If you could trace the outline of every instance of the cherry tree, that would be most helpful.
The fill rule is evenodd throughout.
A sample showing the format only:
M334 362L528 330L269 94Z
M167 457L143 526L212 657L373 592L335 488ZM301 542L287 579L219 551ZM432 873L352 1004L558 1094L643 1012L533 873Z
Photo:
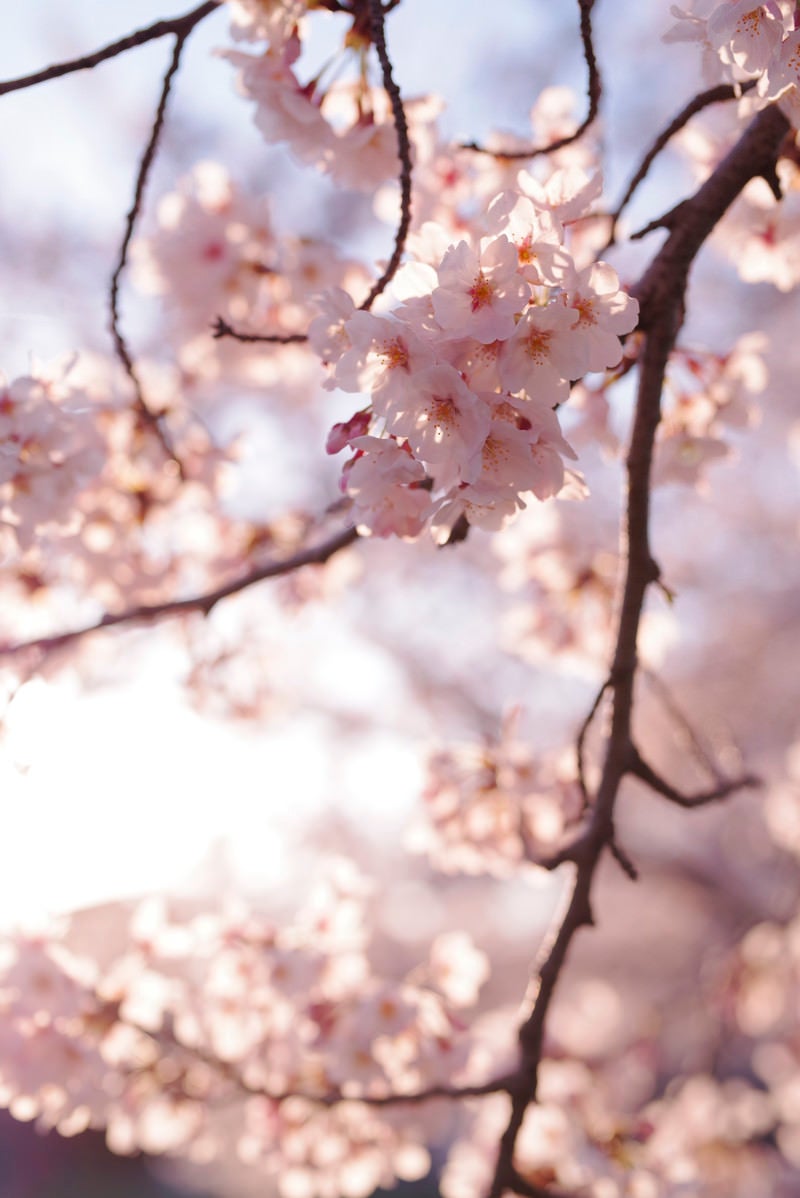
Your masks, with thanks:
M687 84L669 112L648 111L624 133L603 104L620 65L615 7L582 0L562 13L586 78L582 92L527 79L527 131L451 136L437 91L407 96L392 34L415 0L212 0L0 86L0 99L112 67L152 42L170 50L116 246L107 247L106 326L67 356L2 380L0 482L4 612L1 649L7 724L32 688L68 677L87 690L137 675L152 647L179 656L186 705L260 733L284 719L283 703L326 705L306 658L274 666L282 636L329 646L347 628L326 720L328 760L363 763L377 820L393 771L370 738L386 722L411 745L421 777L399 855L332 820L312 829L291 910L244 894L145 896L143 901L9 932L0 945L0 1101L16 1117L68 1135L102 1127L114 1152L163 1154L286 1198L355 1198L436 1172L444 1198L792 1195L800 1182L800 934L796 858L800 850L800 751L797 747L796 475L799 459L792 294L800 276L800 8L788 0L649 5L639 70ZM240 112L288 171L325 189L328 230L292 228L290 203L205 153L155 188L186 51L209 27ZM391 658L397 685L354 705L362 659L370 650ZM246 463L269 482L263 510L246 501ZM124 853L128 811L115 813L109 851ZM548 56L530 6L530 55ZM627 183L607 182L625 145Z

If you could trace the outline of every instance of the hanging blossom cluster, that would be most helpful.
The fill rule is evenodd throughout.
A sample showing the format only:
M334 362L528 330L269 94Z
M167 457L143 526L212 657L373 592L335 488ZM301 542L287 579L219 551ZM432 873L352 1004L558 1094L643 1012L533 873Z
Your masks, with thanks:
M452 245L443 230L430 221L412 240L416 258L400 270L391 288L396 306L380 315L358 310L350 296L337 289L320 299L320 314L310 325L309 340L330 371L328 387L369 395L369 403L332 430L327 447L332 454L348 446L355 452L343 467L342 486L361 529L383 536L415 537L429 522L438 541L445 541L460 518L484 529L499 529L524 503L525 494L544 500L560 492L568 476L563 462L576 454L562 435L555 409L569 396L570 380L617 365L622 355L621 337L634 330L638 303L620 290L617 274L602 261L579 270L567 246L565 226L541 185L522 170L517 191L500 192L489 205L484 237L477 233ZM572 178L575 220L582 214L581 202L591 191L580 171L578 184Z
M81 389L70 385L65 377L49 376L40 371L35 375L20 377L8 382L0 375L0 528L9 533L21 548L28 548L47 527L64 526L76 522L75 502L80 493L101 472L106 456L105 440L97 427L95 406Z
M397 174L397 143L391 107L383 89L371 86L367 77L367 58L372 34L364 18L368 8L353 16L353 24L333 62L304 84L297 74L308 10L321 7L313 3L300 2L260 4L249 0L231 0L233 37L246 42L268 42L266 49L259 55L224 50L220 54L238 68L240 93L255 103L254 122L268 143L286 143L298 160L327 173L341 185L369 191ZM356 79L334 77L354 66Z
M243 909L173 918L161 902L149 901L135 911L129 928L113 935L118 951L99 961L65 946L62 934L17 935L0 943L0 1103L17 1116L69 1134L104 1126L114 1152L175 1152L202 1161L229 1151L277 1178L281 1195L363 1197L379 1186L425 1175L430 1163L418 1109L412 1102L395 1108L369 1107L370 1098L418 1091L429 1085L466 1075L472 1048L462 1013L474 1004L488 973L488 961L464 933L441 934L430 945L429 958L403 977L386 978L374 972L368 955L364 916L369 888L353 866L341 860L311 893L295 920L277 929L270 921ZM213 1111L239 1105L239 1118L217 1124Z
M752 0L726 0L714 6L707 18L675 5L669 10L678 21L666 34L664 40L698 42L703 50L704 71L709 80L739 83L757 78L757 93L763 104L777 102L793 125L800 125L800 26L793 0L769 0L764 4L754 4Z

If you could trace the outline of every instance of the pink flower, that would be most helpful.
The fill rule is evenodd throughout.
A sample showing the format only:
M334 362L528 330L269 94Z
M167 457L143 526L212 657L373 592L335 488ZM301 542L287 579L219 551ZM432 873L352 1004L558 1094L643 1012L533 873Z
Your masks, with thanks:
M505 344L499 360L500 377L505 387L512 392L524 391L529 394L544 397L551 405L565 401L568 395L568 379L580 377L585 358L581 340L572 333L580 319L577 310L560 304L551 304L543 307L531 305L526 309L517 325L513 335Z
M415 386L411 378L435 363L433 353L408 326L394 319L376 316L364 311L355 311L347 321L344 329L350 348L339 359L333 377L335 384L343 390L353 392L370 392L373 397L373 403L379 415L386 415L386 407L393 396Z
M786 37L767 66L765 73L759 83L759 92L771 100L779 99L781 107L791 121L796 125L800 119L800 30L795 30Z
M442 330L461 337L468 336L482 342L491 342L508 337L513 331L515 317L521 310L530 293L530 289L519 276L517 250L504 235L491 241L480 253L462 241L447 251L438 269L438 285L432 295L433 311Z
M431 507L429 493L419 486L425 479L425 470L395 439L364 436L353 442L358 453L345 468L342 480L344 490L352 498L354 518L359 527L378 536L395 535L412 538L418 535L426 521Z
M308 332L309 343L325 364L332 364L338 362L351 346L346 324L355 311L355 305L350 295L341 288L333 288L317 298L316 305L320 313L311 321Z
M780 44L784 33L782 21L776 20L764 4L754 4L752 0L728 0L713 11L707 22L707 37L724 64L738 67L747 74L753 75L760 74L767 66L773 54Z
M404 393L403 400L394 396L387 424L391 434L405 437L415 457L434 468L439 485L450 485L457 481L471 481L477 470L477 457L488 432L490 419L487 407L466 385L453 367L443 364L431 367L417 375Z
M622 358L622 347L619 337L630 332L635 328L638 317L638 302L619 289L619 281L615 271L606 263L598 262L577 274L574 287L563 299L564 303L578 313L578 320L574 328L576 353L575 364L579 369L573 378L579 377L588 371L601 371L617 365Z
M334 134L321 112L318 104L306 88L302 88L291 68L282 57L270 52L258 57L235 51L224 51L221 56L240 68L240 88L243 94L256 102L255 124L268 142L287 141L293 152L303 161L324 167L333 152Z
M563 245L563 228L551 212L537 208L532 199L516 192L506 192L496 197L489 208L488 221L509 238L517 251L519 272L530 284L561 284L574 270L574 261Z

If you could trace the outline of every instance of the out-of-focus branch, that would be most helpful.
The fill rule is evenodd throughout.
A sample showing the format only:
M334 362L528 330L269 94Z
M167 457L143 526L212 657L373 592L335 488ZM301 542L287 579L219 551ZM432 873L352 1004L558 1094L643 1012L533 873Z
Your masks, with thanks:
M526 1198L573 1198L561 1190L553 1190L530 1182L514 1169L508 1180L508 1189Z
M400 264L411 220L411 200L412 168L410 140L406 116L400 91L393 77L392 66L387 49L385 31L385 13L381 0L369 0L371 24L371 36L381 65L383 84L390 100L395 126L400 167L399 179L401 191L400 218L396 232L394 248L390 259L384 271L359 307L367 312L393 278Z
M182 477L183 468L176 454L167 429L162 419L151 411L146 401L140 377L121 329L119 310L119 289L136 223L141 211L145 187L155 157L163 126L172 82L178 70L185 42L194 27L194 23L177 35L169 65L165 74L150 136L141 159L135 184L133 201L126 218L125 229L116 266L111 278L109 297L110 328L116 354L133 386L137 410L145 424L155 433L168 457L177 463Z
M686 104L669 124L657 137L648 150L630 181L622 198L616 208L609 215L611 225L608 240L599 252L601 254L616 243L616 229L618 221L636 191L647 175L653 162L670 141L689 121L692 117L710 105L738 98L755 86L756 81L752 80L737 86L724 84L718 85L698 94Z
M169 35L185 38L198 23L218 7L222 0L207 0L202 5L180 17L158 21L152 25L137 31L91 54L69 61L53 65L33 74L0 83L0 96L40 84L81 70L90 69L129 50Z
M762 783L756 776L747 774L735 779L722 780L713 788L688 794L683 793L669 783L635 752L630 769L630 773L648 786L653 791L675 804L687 809L703 806L713 802L722 800L743 789L758 787Z
M579 730L576 740L576 762L578 783L581 792L584 812L588 807L590 803L585 773L585 743L587 736L604 696L611 686L611 679L607 678L599 689L591 706Z
M705 745L687 717L678 705L671 691L655 671L642 666L642 673L670 718L680 731L696 760L720 786L726 781L724 775L711 753Z
M324 564L338 552L356 541L359 535L354 527L348 527L317 546L303 550L287 558L249 570L216 589L186 598L136 606L116 613L107 613L98 620L78 628L22 642L0 644L0 660L14 657L30 651L39 651L45 653L65 647L101 630L113 627L152 623L194 612L201 612L207 616L220 601L267 579L288 574L304 566Z
M528 159L555 152L577 141L594 121L598 113L602 89L602 80L594 49L591 16L595 0L578 0L580 9L580 32L584 57L588 72L587 91L588 107L586 116L574 132L557 139L546 145L513 151L501 151L485 147L476 142L462 143L461 148L490 155L502 160Z
M258 334L236 331L224 318L217 316L214 321L212 327L212 336L215 340L228 337L244 343L294 344L307 342L308 338L307 334L302 333L280 334Z
M731 151L694 196L684 202L669 225L670 234L634 291L640 303L640 328L646 334L639 364L639 383L627 465L627 496L624 544L625 572L617 620L616 644L610 672L612 707L601 778L586 828L563 859L575 862L573 887L565 915L555 933L528 996L529 1013L519 1030L520 1064L517 1083L511 1093L511 1111L499 1147L489 1198L500 1198L506 1190L514 1190L517 1175L514 1162L516 1144L528 1106L536 1100L546 1017L574 936L581 927L593 924L591 897L593 879L603 852L614 844L614 810L623 777L637 771L638 756L631 733L636 675L638 632L647 590L660 576L649 541L650 475L665 372L684 314L684 301L690 267L702 244L750 178L770 174L789 122L774 105L759 113Z

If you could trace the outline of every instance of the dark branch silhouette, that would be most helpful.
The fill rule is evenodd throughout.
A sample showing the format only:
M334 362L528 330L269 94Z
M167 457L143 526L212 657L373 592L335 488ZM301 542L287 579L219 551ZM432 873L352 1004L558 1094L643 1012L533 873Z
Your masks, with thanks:
M176 462L183 476L183 469L174 449L163 419L153 413L147 403L140 378L120 325L119 306L119 289L136 223L141 211L146 183L154 161L164 123L166 108L173 80L178 70L185 42L195 25L190 25L185 32L177 34L168 68L165 74L150 136L141 159L135 184L133 201L126 218L125 229L116 266L111 278L109 295L110 327L116 353L133 387L138 411L145 424L154 431L168 457Z
M571 944L579 929L593 924L591 893L594 875L604 851L614 845L614 809L623 778L641 769L631 730L637 668L637 640L646 592L660 577L649 543L650 477L665 371L683 318L685 294L690 267L702 244L749 180L773 171L779 148L789 126L785 116L773 106L759 113L725 159L695 194L683 203L664 244L634 290L640 304L639 328L646 334L639 366L639 383L627 465L628 484L626 517L625 574L619 607L616 643L611 670L612 707L601 779L586 830L561 858L575 862L575 876L569 904L528 995L529 1013L519 1029L520 1083L511 1093L511 1111L499 1148L489 1198L498 1198L515 1185L514 1152L528 1105L536 1100L546 1018ZM685 806L726 796L719 793L706 792ZM726 788L727 795L744 784L740 779Z
M710 88L694 97L675 117L653 142L630 181L622 198L616 208L609 215L611 225L608 240L599 252L603 253L616 243L616 230L620 217L640 185L646 177L653 162L674 136L687 125L692 117L711 105L737 98L754 87L756 81L752 80L737 87L723 84Z
M675 804L687 809L703 806L713 802L722 800L741 790L758 787L761 783L756 776L747 774L735 779L722 780L714 787L704 791L698 791L691 794L684 794L665 780L635 751L630 773L648 786L651 790Z
M411 221L412 164L409 131L402 98L394 78L386 44L384 21L385 15L394 5L383 6L379 0L369 0L371 37L381 65L383 84L391 104L397 137L400 166L399 182L401 191L400 214L393 251L385 269L358 308L367 312L390 283L400 265ZM259 342L277 344L301 343L307 340L307 335L302 333L282 334L258 334L242 332L233 328L228 322L218 316L213 323L213 335L215 339L229 337L244 343Z
M195 26L218 7L222 0L207 0L203 4L181 17L158 21L152 25L137 31L91 54L69 61L53 65L33 74L0 83L0 96L37 85L75 72L92 68L125 52L166 36L173 35L184 40Z
M219 315L214 321L212 327L212 338L219 339L229 337L241 342L250 343L261 343L284 344L305 343L308 339L307 334L301 333L279 334L259 334L242 332L235 329Z
M588 73L587 89L588 107L586 117L574 131L545 145L519 150L505 151L488 148L474 141L461 144L461 148L493 156L502 160L524 160L552 153L576 142L591 125L597 117L602 90L602 79L594 50L591 16L595 0L578 0L580 9L580 32L584 56Z
M377 297L381 295L394 276L400 264L411 220L411 194L412 174L411 151L407 121L399 88L394 80L386 43L384 22L385 16L380 0L370 0L371 36L381 65L383 84L390 100L396 131L400 164L401 212L391 257L384 271L360 306L360 310L369 310Z
M35 649L45 653L65 647L99 631L115 627L154 623L164 619L197 612L208 615L220 601L264 580L288 574L307 565L323 564L345 547L355 542L359 535L354 527L348 527L317 546L301 550L290 557L248 570L217 588L191 597L135 606L116 613L106 613L99 620L81 627L22 642L0 644L0 659L10 658Z

